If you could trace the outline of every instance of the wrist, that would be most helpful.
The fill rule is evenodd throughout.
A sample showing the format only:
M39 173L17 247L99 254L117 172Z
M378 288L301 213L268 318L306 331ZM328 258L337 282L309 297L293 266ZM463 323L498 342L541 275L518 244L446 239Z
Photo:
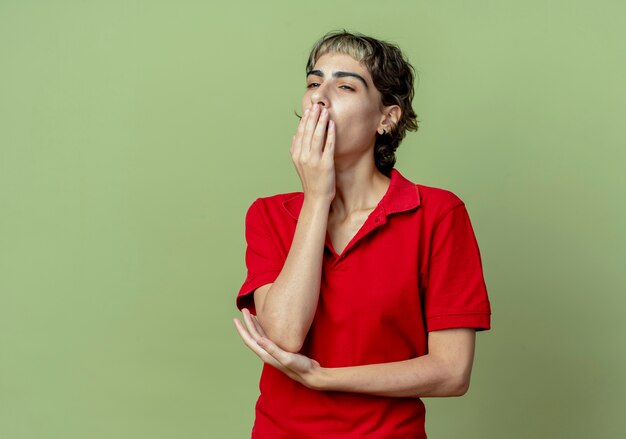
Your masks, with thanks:
M311 206L309 207L315 210L322 209L329 209L331 204L334 197L308 195L305 193L303 202L303 206Z
M332 368L317 367L314 371L311 377L310 382L310 388L314 390L321 391L325 391L332 390L332 379L333 375L332 372Z

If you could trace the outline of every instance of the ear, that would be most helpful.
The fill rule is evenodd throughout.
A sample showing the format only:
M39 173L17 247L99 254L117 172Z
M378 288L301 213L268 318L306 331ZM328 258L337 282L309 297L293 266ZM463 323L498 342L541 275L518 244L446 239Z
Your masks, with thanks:
M391 105L389 106L383 107L381 119L380 123L377 129L378 134L382 135L386 133L388 134L397 126L398 122L401 118L402 112L401 108L397 105Z

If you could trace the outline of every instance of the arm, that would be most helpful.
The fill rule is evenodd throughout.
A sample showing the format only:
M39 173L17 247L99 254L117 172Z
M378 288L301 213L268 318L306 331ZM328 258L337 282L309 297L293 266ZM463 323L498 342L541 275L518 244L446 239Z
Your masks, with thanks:
M320 288L324 241L327 225L329 205L322 202L311 202L305 199L300 215L291 247L282 270L273 284L266 285L256 290L254 296L257 318L270 338L279 346L290 353L299 351L312 322L317 306Z
M330 205L335 193L334 160L334 151L335 135L334 124L330 122L327 137L326 128L329 113L317 111L305 112L292 143L290 151L302 183L304 192L304 201L290 250L280 274L273 283L257 289L254 294L254 298L257 318L271 339L284 350L295 353L300 350L313 319L319 298L324 245Z
M320 369L316 384L320 390L330 390L361 393L392 397L433 397L460 396L466 393L469 387L475 343L475 330L471 328L460 328L431 332L429 336L429 354L403 361L352 367Z
M302 355L284 351L271 341L253 316L244 310L245 327L235 318L235 325L245 344L265 362L277 368L293 379L310 388L317 390L350 392L392 397L427 397L460 396L468 391L474 354L475 332L474 328L459 328L430 332L428 344L429 354L404 361L340 368L323 368L316 361Z

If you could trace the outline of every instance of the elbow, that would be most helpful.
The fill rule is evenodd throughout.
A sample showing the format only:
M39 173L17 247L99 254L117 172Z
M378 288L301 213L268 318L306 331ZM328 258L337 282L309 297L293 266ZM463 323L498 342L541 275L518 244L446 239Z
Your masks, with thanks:
M449 381L449 391L447 396L455 397L459 397L465 395L469 391L470 383L470 376L467 374L462 374L451 377Z
M441 368L446 371L444 376L446 377L444 380L446 384L445 386L447 395L444 396L457 397L464 396L469 390L471 378L472 366L472 362L457 361L447 362L447 367Z
M273 337L268 334L268 338L273 341L276 345L286 352L295 353L299 353L302 348L303 344L303 340L298 339L293 337Z
M261 325L265 332L265 336L280 348L285 351L293 353L297 353L301 350L304 343L304 336L300 336L299 331L296 331L281 325L267 325L264 323Z
M414 397L459 397L464 395L468 392L470 383L470 376L452 373L445 373L438 376L436 380L431 383L426 387L420 386L416 387L409 396Z
M464 395L468 392L469 388L469 383L470 382L466 381L464 382L458 383L454 386L450 396L457 397L463 396Z
M284 318L261 311L257 307L257 320L265 336L280 348L285 351L292 353L298 353L302 349L310 324L305 327L300 327Z
M470 371L459 369L455 367L450 368L441 368L440 373L427 394L423 394L420 396L451 397L459 397L464 395L468 392L470 385Z

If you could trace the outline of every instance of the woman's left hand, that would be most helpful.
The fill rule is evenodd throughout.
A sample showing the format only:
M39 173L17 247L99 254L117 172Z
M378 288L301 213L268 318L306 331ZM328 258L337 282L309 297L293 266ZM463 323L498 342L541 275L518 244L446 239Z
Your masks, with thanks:
M283 350L269 339L258 322L255 316L251 315L248 309L244 308L242 312L245 326L241 323L239 319L234 319L235 326L240 336L246 345L264 362L283 372L292 379L312 389L321 390L320 379L324 369L320 365L318 362L301 354L293 353Z

